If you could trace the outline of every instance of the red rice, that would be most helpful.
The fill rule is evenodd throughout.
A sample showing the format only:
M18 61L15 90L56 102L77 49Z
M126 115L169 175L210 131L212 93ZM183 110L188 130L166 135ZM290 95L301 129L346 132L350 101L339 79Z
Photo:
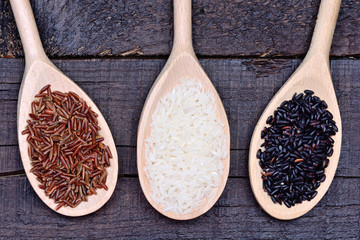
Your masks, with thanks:
M28 153L31 160L32 167L31 172L36 176L39 183L39 188L44 190L46 195L58 204L56 210L64 206L76 207L83 201L87 201L87 196L95 194L98 188L108 189L106 183L107 173L106 168L110 166L109 158L113 158L109 148L101 142L105 139L97 133L100 129L97 119L98 114L92 111L83 99L73 92L63 93L59 91L51 91L51 85L46 85L40 90L35 99L31 104L30 120L26 120L28 124L22 134L28 134L27 140L29 144Z

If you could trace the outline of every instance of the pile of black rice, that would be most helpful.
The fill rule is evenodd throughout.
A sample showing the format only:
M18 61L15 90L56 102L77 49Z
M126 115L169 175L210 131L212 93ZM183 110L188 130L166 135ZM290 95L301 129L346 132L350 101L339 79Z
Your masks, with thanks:
M291 100L283 102L274 112L273 116L268 117L267 122L270 126L265 128L261 133L261 137L264 141L261 146L264 150L258 149L257 156L262 170L263 187L274 203L284 204L289 207L306 200L311 201L317 194L316 190L326 178L325 169L329 163L329 158L333 153L333 148L334 140L330 137L335 135L338 130L332 114L328 111L326 102L315 96L313 91L305 89L304 93L294 94Z

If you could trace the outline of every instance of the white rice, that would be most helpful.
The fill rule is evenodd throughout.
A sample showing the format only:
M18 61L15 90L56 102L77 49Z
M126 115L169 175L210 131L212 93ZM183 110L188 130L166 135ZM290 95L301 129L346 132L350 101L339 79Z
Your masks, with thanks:
M224 124L218 119L214 96L210 92L206 92L200 82L184 78L179 85L175 86L171 92L161 99L152 117L151 132L145 143L146 166L144 170L148 179L153 200L162 206L164 212L169 211L179 214L184 214L199 206L205 197L209 198L214 193L214 189L218 186L223 169L223 160L228 154L226 147L226 135L224 131Z

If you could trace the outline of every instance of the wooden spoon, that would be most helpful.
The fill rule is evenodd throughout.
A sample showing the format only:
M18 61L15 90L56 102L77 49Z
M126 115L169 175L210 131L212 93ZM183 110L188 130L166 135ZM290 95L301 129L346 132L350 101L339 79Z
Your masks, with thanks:
M142 189L147 199L154 208L164 215L172 219L185 220L191 219L199 216L208 211L216 202L222 193L227 181L229 170L230 142L230 136L229 127L226 114L220 98L210 80L199 63L193 50L192 43L191 10L191 0L174 0L174 39L173 48L169 58L165 66L152 87L145 103L142 113L138 129L137 150L137 162L139 177ZM205 90L211 92L215 98L218 117L224 125L224 130L227 136L227 149L228 153L227 158L223 160L224 168L219 184L211 198L205 199L201 205L190 212L186 214L176 214L170 211L163 212L163 206L158 205L152 198L150 194L150 189L149 182L145 174L144 169L146 165L145 150L145 140L149 137L151 129L150 128L151 118L161 98L170 92L184 78L193 79L202 83Z
M25 60L26 64L23 79L20 88L17 113L18 139L21 157L26 174L33 188L44 203L54 210L57 205L54 201L46 196L44 191L38 187L39 183L34 174L30 173L31 165L31 161L28 155L28 144L26 140L27 136L21 134L27 124L28 115L31 111L31 103L41 88L50 83L52 90L58 90L64 92L73 91L86 101L87 105L98 114L98 123L101 129L98 133L104 137L104 143L109 146L113 156L111 160L111 165L107 170L107 182L108 190L97 189L97 195L88 196L88 202L83 202L75 208L65 207L60 208L57 212L64 215L71 216L82 216L94 212L104 205L110 198L116 186L118 173L118 164L117 153L113 138L109 128L104 118L94 103L84 91L55 67L45 54L43 49L30 4L28 0L10 0L11 5L22 42L25 54Z
M302 216L313 208L322 198L328 189L333 179L338 163L340 154L342 135L340 113L330 73L329 58L330 47L340 6L341 0L322 0L320 6L317 20L310 48L304 60L295 72L276 94L265 109L256 126L251 140L249 156L249 174L252 189L257 200L261 206L267 213L276 218L286 220L293 219ZM291 99L295 92L300 93L307 89L313 90L317 96L326 101L328 105L328 110L333 114L334 120L338 127L338 131L334 137L334 153L330 159L328 167L325 169L326 179L317 190L318 192L315 198L310 201L304 201L288 209L284 204L274 204L268 194L263 191L261 173L262 169L259 165L259 159L256 158L256 154L263 141L260 137L262 131L266 125L266 120L283 101Z

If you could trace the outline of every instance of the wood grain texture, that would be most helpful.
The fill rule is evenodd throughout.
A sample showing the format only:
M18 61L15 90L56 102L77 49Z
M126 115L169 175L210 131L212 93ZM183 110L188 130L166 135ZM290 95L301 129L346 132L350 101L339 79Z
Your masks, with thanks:
M261 59L238 60L234 59L208 59L199 61L217 89L222 100L229 119L231 135L231 147L236 157L231 156L231 165L230 176L247 176L247 172L241 168L248 165L241 161L247 161L247 151L254 126L268 102L299 64L300 60L275 59L275 60ZM114 60L59 60L53 61L61 70L87 92L97 105L106 119L113 134L115 142L118 147L136 147L136 133L141 110L149 89L165 63L165 60ZM335 90L338 98L343 124L343 142L337 176L360 176L360 165L358 159L360 152L360 122L355 120L360 118L358 108L360 101L360 60L333 60L331 64L332 74ZM16 108L18 91L24 65L23 60L19 59L0 59L0 119L2 123L0 130L0 155L5 157L8 153L8 146L17 146L16 127ZM120 152L125 151L118 148L119 154L120 174L136 174L135 155L127 155L123 159ZM21 164L12 162L12 156L10 161L2 161L0 165L0 172L9 172L21 170ZM16 157L15 152L10 155Z
M9 174L15 172L23 173L24 169L21 162L18 146L0 146L0 159L9 159L9 161L0 161L0 176L2 175ZM117 148L119 163L119 176L127 175L131 175L135 176L139 173L137 172L136 159L136 147L129 147L119 146ZM232 177L247 177L248 175L247 167L248 161L248 150L231 150L230 159L230 164L231 166L229 175ZM349 176L355 176L360 177L359 172L355 172ZM340 177L344 175L339 174Z
M100 108L113 132L118 151L120 176L114 195L104 207L90 216L75 218L64 217L48 209L35 194L24 174L19 156L16 135L16 108L18 92L24 68L23 59L0 59L0 152L0 238L25 238L46 239L50 237L63 238L170 239L178 238L199 239L229 238L238 239L360 239L360 163L360 114L359 110L360 94L360 61L347 59L331 61L332 74L342 116L343 128L343 146L336 176L327 194L314 209L304 216L293 221L277 221L261 210L251 192L247 169L248 150L251 133L259 117L269 100L301 62L295 59L278 59L282 56L291 58L304 55L308 49L320 0L301 0L287 1L281 0L227 1L193 0L193 28L194 48L197 55L209 57L200 61L222 98L229 119L231 134L231 159L230 178L221 198L207 214L191 221L179 222L164 217L150 206L141 191L136 174L136 132L141 110L149 89L165 63L162 59L146 59L147 57L166 56L171 52L173 30L172 1L159 0L155 1L100 1L31 0L39 30L46 52L49 56L64 59L54 61L59 68L83 88ZM331 52L332 56L360 56L360 1L343 0ZM0 0L0 57L23 57L22 48L8 0ZM145 59L116 59L111 56L133 56L144 55ZM74 58L104 57L109 59L68 60Z
M100 238L133 239L172 239L176 238L199 239L231 238L236 239L358 239L360 232L360 193L358 189L360 179L342 178L335 179L328 193L313 210L301 218L291 221L278 221L267 215L257 204L251 192L248 180L242 178L230 179L221 198L211 210L199 218L189 221L175 221L164 217L149 205L142 192L137 178L120 178L113 196L103 208L88 216L77 218L64 217L48 209L39 199L24 176L0 177L0 222L5 224L0 224L0 235L5 238L30 238L34 239L61 238L75 238L79 239ZM11 198L14 201L6 201Z
M3 175L15 172L23 172L23 168L20 157L19 152L18 146L0 146L0 159L7 159L9 160L0 161L0 176ZM118 146L117 148L119 163L119 176L130 175L137 176L136 155L136 148L132 147ZM230 168L229 177L248 177L248 150L230 150ZM336 176L341 177L360 177L360 171L358 161L358 155L354 154L347 158L342 156L344 155L344 151L342 151L341 160L340 160L336 174Z
M141 55L152 56L169 54L172 43L173 26L172 1L161 0L155 1L108 1L104 0L96 1L87 0L74 2L63 0L48 1L44 0L32 0L32 4L40 33L47 54L52 57L77 56L108 56ZM195 52L199 55L206 56L289 56L304 55L307 51L314 26L320 0L300 0L290 1L276 0L272 1L254 0L227 1L195 0L193 4L193 35ZM360 32L358 28L360 21L360 2L352 0L343 0L335 33L331 55L335 56L360 55ZM22 48L8 0L0 0L0 56L23 56Z

